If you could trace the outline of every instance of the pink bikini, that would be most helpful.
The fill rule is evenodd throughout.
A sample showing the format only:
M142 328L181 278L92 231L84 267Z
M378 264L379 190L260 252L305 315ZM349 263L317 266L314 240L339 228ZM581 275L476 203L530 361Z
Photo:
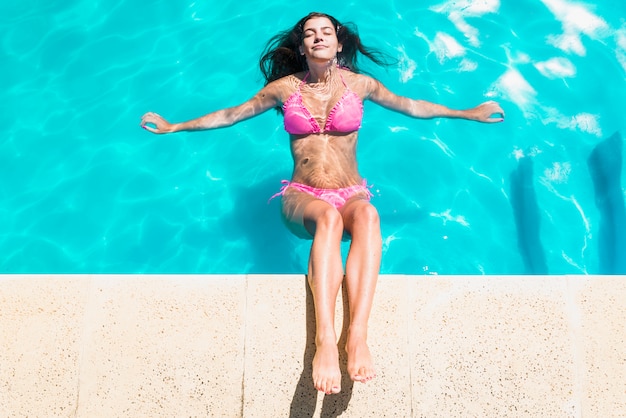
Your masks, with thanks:
M309 73L307 73L297 89L283 104L284 124L285 130L292 135L305 135L329 132L349 133L360 129L363 113L363 104L358 94L350 90L340 73L341 80L345 87L343 95L331 110L322 129L316 120L304 105L301 92L301 87L307 80ZM328 189L318 188L295 182L283 180L281 190L270 199L284 194L285 190L290 187L313 196L330 204L339 210L351 197L364 192L368 201L372 196L365 180L360 184L337 189Z
M295 92L283 103L284 124L285 130L292 135L303 135L328 132L339 132L344 133L356 131L361 128L361 122L363 114L363 104L359 96L354 92L349 89L340 73L341 80L345 87L344 93L337 103L332 108L326 120L323 130L316 120L310 113L303 103L301 91L301 86L305 83L310 73L307 73Z
M362 184L335 189L330 189L318 188L295 182L291 182L286 180L281 180L283 185L280 191L271 197L270 200L280 195L284 194L286 189L290 187L308 194L329 203L337 209L341 208L349 199L360 193L365 193L368 202L373 195L369 189L372 186L368 186L366 180L362 180Z

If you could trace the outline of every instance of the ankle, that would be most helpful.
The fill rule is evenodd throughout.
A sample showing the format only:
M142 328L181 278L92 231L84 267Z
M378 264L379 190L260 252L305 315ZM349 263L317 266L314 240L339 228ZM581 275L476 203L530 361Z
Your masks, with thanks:
M315 339L316 346L320 346L329 344L333 344L333 345L337 344L337 338L335 333L333 332L329 332L325 333L317 333Z
M367 339L368 329L367 324L351 324L348 329L348 339L360 339L365 340Z

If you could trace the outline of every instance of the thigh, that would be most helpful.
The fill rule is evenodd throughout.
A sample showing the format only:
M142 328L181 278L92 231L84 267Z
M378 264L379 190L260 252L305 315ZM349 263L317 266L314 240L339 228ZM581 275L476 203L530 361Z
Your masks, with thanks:
M312 239L315 233L315 227L316 219L327 210L331 208L336 211L333 206L322 200L299 190L287 188L281 198L281 211L283 221L289 230L295 235L301 238L308 239Z
M343 219L345 231L351 235L353 235L354 227L358 227L358 220L356 216L357 213L365 213L375 217L375 221L379 226L378 212L374 205L370 201L368 196L357 195L348 200L344 206L340 210Z

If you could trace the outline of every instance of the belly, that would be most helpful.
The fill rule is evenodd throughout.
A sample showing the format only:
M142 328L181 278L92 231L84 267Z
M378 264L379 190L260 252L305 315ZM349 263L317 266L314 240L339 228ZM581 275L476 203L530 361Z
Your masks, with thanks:
M328 134L318 134L296 139L292 138L291 147L294 165L293 181L309 185L313 187L334 189L361 183L361 178L358 172L358 166L356 160L356 142L357 132L349 134L336 135Z

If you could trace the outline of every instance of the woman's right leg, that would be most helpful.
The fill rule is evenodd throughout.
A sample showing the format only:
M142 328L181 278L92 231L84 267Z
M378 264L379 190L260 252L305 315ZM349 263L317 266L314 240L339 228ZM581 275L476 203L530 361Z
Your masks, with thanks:
M337 343L337 338L334 325L335 321L335 304L343 278L343 271L341 253L341 241L343 234L343 223L341 215L332 205L301 192L294 192L283 195L283 214L291 229L304 228L310 233L313 238L308 265L308 281L312 292L315 310L316 326L316 353L313 360L313 382L316 389L327 394L338 393L341 389L341 376Z

